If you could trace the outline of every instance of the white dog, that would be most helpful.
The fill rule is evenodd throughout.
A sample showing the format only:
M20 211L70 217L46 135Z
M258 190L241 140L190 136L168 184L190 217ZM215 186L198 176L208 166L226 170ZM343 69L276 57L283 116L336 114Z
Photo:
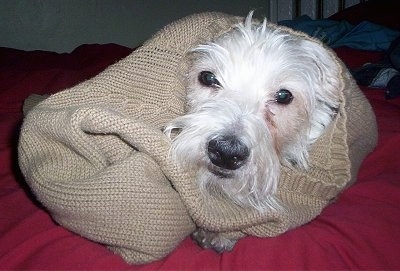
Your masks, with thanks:
M321 135L336 115L338 104L339 68L334 58L319 42L293 31L267 23L265 19L260 25L252 21L252 12L244 22L238 25L232 30L209 43L198 46L192 52L194 59L187 77L188 114L173 120L166 129L167 135L176 130L180 133L172 140L171 156L182 166L197 172L197 182L204 194L211 197L217 193L246 208L254 208L261 212L267 208L280 208L279 203L274 198L280 174L281 164L307 171L309 146ZM203 247L211 247L219 251L232 249L236 240L228 240L214 233L199 229L193 235Z

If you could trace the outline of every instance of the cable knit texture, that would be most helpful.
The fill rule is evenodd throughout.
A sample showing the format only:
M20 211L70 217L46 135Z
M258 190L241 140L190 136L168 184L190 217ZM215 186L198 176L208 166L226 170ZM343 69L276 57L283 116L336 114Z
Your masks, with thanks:
M363 158L372 150L376 143L377 135L375 118L370 106L339 60L338 64L343 68L341 102L337 117L324 135L311 148L310 171L302 172L283 167L277 196L284 205L285 209L261 213L240 207L231 202L220 198L206 201L196 184L193 172L187 172L177 167L168 157L170 141L161 131L170 120L185 113L185 89L183 76L187 71L189 63L187 52L196 45L210 40L229 30L243 18L217 13L201 13L184 18L165 27L141 47L94 78L51 96L37 104L37 95L27 101L24 108L27 112L22 128L19 145L19 160L21 169L34 194L59 224L89 239L106 245L130 263L143 263L160 259L169 253L198 226L237 238L247 235L267 237L275 236L310 221L346 187L353 182Z

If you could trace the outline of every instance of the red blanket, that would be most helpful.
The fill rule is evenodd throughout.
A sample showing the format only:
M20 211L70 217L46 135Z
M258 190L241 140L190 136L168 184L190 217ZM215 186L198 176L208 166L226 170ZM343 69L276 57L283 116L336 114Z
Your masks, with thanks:
M261 238L249 237L240 240L233 251L221 254L199 248L189 237L170 255L161 261L141 266L128 265L119 257L102 246L74 234L56 224L30 193L18 169L16 150L22 115L21 107L24 99L31 93L45 94L59 91L93 76L109 65L130 53L131 49L115 45L84 45L69 54L59 54L39 51L29 52L0 48L0 265L0 269L95 269L110 270L123 269L142 270L165 269L181 270L204 269L211 270L294 269L400 269L400 99L387 101L382 90L363 88L376 113L379 129L379 146L363 163L356 183L342 194L337 201L324 210L318 218L306 225L288 232L276 238ZM340 57L351 67L358 67L364 63L377 61L382 54L341 48L337 50Z

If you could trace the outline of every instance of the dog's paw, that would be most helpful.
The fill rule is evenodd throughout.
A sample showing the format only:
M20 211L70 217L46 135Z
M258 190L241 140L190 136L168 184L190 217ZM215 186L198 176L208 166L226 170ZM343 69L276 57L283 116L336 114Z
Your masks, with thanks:
M193 231L192 237L198 244L200 246L204 248L211 248L215 250L216 252L221 253L225 251L231 251L236 243L238 241L235 239L233 240L226 237L219 233L212 232L202 229L198 228L194 233Z

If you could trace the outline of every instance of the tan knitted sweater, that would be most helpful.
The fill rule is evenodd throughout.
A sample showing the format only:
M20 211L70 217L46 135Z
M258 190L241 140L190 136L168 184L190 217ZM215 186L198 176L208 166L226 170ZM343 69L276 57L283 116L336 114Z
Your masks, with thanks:
M341 95L341 103L337 117L324 136L313 145L311 152L310 171L301 172L283 167L277 195L285 206L284 210L261 213L241 208L231 202L217 199L211 202L204 200L195 181L193 172L181 172L168 157L170 140L161 132L165 124L185 112L185 89L182 76L186 72L188 63L186 53L197 44L210 40L227 31L242 18L216 13L204 13L191 16L168 25L133 53L90 80L51 96L30 110L23 123L19 146L19 160L21 169L31 189L56 221L65 227L89 239L106 245L129 262L142 263L160 259L170 252L198 226L237 237L248 235L265 236L275 236L311 220L349 184L354 180L363 157L375 147L377 135L375 119L370 106L346 71L342 72L343 88Z

